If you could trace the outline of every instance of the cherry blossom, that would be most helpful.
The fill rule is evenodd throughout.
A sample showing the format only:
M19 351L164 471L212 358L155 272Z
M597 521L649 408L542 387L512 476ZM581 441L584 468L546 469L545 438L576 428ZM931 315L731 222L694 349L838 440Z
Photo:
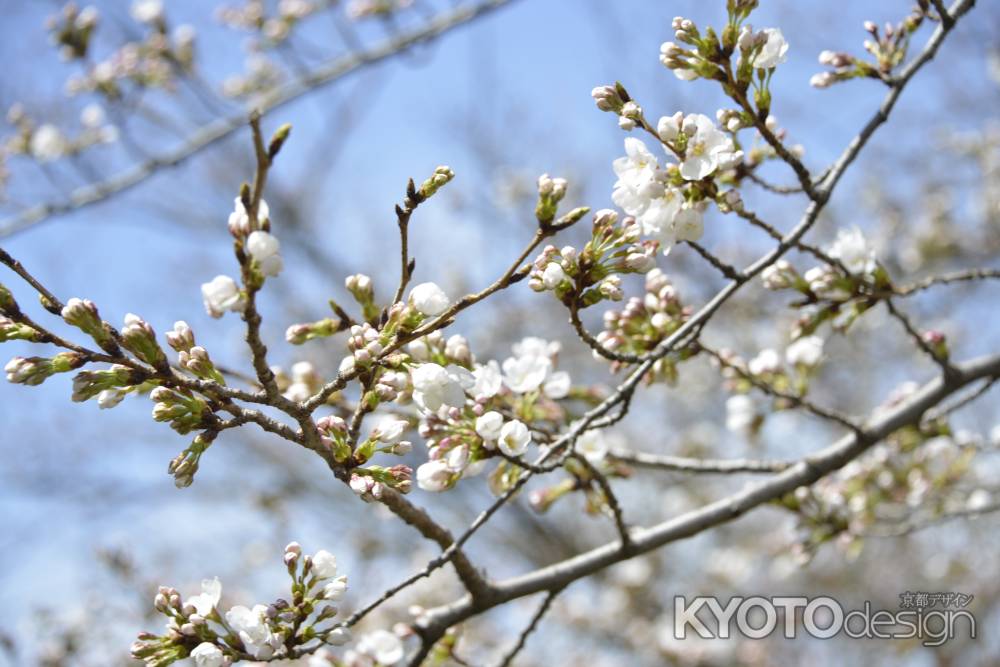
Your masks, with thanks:
M509 456L519 456L526 450L532 439L531 433L525 424L518 420L512 420L505 423L500 431L498 445L501 451Z
M445 292L437 285L431 282L426 282L417 285L412 288L409 295L409 302L422 314L429 317L434 317L444 312L449 307L450 302Z
M381 665L394 665L404 658L404 649L401 641L398 636L389 631L380 629L365 634L360 637L357 644L357 651L373 658Z
M203 617L209 616L221 598L222 587L219 579L216 576L213 580L206 579L201 582L202 593L189 597L185 602L185 606L190 606L194 607L197 614Z
M242 605L231 608L225 615L226 621L231 628L237 633L247 650L255 659L264 660L271 658L282 643L282 637L273 633L266 619L267 605L259 604L250 609Z
M336 556L325 550L320 550L312 557L312 571L318 578L323 579L333 578L337 576L337 565Z
M874 271L877 265L875 251L870 246L859 228L855 227L839 231L835 241L829 248L828 254L839 261L852 273L858 275L865 275Z
M727 429L733 432L744 432L750 429L757 419L757 412L755 403L752 398L746 395L740 394L729 398L726 403L726 425Z
M816 366L822 358L824 343L823 339L817 336L805 336L795 341L787 347L785 355L788 363L793 366L798 365L809 367Z
M226 311L241 311L244 305L241 291L236 282L230 277L223 275L218 275L210 282L202 284L202 294L206 310L211 317L220 318Z
M433 460L420 465L417 469L416 474L418 486L424 490L434 492L440 492L449 488L454 480L455 474L445 461L441 460Z
M266 276L276 277L283 268L283 260L279 253L280 249L280 244L277 238L267 232L258 230L253 232L248 236L246 245L248 253L258 264L261 272Z
M751 61L752 66L759 69L772 69L787 61L787 53L789 46L780 29L776 28L768 28L761 31L761 34L765 36L763 45Z
M162 0L136 0L132 5L130 12L134 19L142 23L152 23L162 19L163 13L163 7Z
M547 378L552 368L552 362L547 356L531 355L524 355L506 359L502 364L504 384L516 393L524 393L538 389Z
M414 387L414 400L425 409L431 412L435 412L443 406L460 407L466 402L465 390L473 387L475 383L473 375L465 369L455 366L450 366L446 368L434 363L427 363L414 367L411 371L411 376Z
M222 667L225 663L225 657L222 651L214 644L207 642L202 642L191 651L190 656L194 661L196 667Z
M602 461L606 457L608 450L608 443L602 430L598 429L591 429L581 434L577 439L575 448L579 452L588 460L592 462Z
M615 160L612 167L619 180L614 185L612 201L630 215L640 216L649 205L650 201L662 193L664 186L660 180L659 165L657 160L642 141L633 137L627 137L625 141L626 156Z
M489 411L478 417L475 423L475 432L485 440L490 441L495 441L500 437L501 429L503 425L503 417L498 411Z
M685 117L682 130L689 136L684 158L680 165L680 173L687 180L700 180L710 175L721 167L725 167L732 161L735 149L729 137L719 129L711 119L701 114L692 114Z
M474 379L474 384L471 391L474 397L478 400L482 398L489 398L494 396L500 391L503 381L503 377L500 369L500 365L495 360L491 360L485 364L477 366L472 372Z

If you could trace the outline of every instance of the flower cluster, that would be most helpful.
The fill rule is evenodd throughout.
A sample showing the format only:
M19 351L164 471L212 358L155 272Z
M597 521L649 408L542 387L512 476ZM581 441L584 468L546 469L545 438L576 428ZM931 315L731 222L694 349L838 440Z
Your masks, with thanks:
M80 355L73 352L61 352L51 358L37 357L31 357L27 358L18 356L14 357L5 365L4 369L8 382L33 386L39 385L54 374L68 372L80 367L86 360Z
M248 0L241 6L221 6L216 12L217 19L222 23L232 28L257 33L257 39L250 45L255 51L277 46L287 41L297 24L327 7L328 3L315 0L281 0L277 3L273 14L268 11L268 3L259 0Z
M50 16L45 25L50 32L54 42L59 48L63 60L80 59L86 58L90 49L92 37L98 25L100 16L96 7L88 6L81 9L74 3L67 3L58 14Z
M615 211L604 209L594 214L591 240L581 250L569 245L559 249L551 245L545 247L533 263L528 285L537 292L552 290L561 301L572 307L586 308L603 300L619 301L623 297L620 274L645 273L653 267L655 253L658 247L658 241L639 241L640 227L632 216L621 219Z
M794 341L787 346L784 357L772 348L764 348L748 362L729 350L720 351L716 360L726 381L726 388L735 394L728 399L726 405L726 424L730 431L754 435L763 423L764 415L756 401L749 395L756 386L766 388L778 394L801 398L805 396L808 391L811 378L823 360L824 340L816 336L805 336ZM778 410L796 407L793 399L779 397L774 400L773 408Z
M852 557L861 551L865 537L882 529L892 529L893 523L886 517L907 516L912 524L953 512L972 509L982 501L982 494L977 498L967 492L968 473L982 441L977 435L966 431L954 432L942 419L902 429L861 457L849 463L835 474L824 478L812 487L802 487L785 499L784 505L797 514L798 537L794 548L797 555L804 560L810 558L823 543L833 540ZM914 387L903 386L889 401L897 402L913 391Z
M193 72L196 33L193 27L185 24L170 30L162 0L136 0L131 7L132 19L148 28L143 40L127 42L105 59L93 63L88 60L89 47L94 29L79 30L76 25L89 8L81 11L71 26L67 15L53 18L50 23L55 42L65 57L88 61L85 73L68 79L66 87L70 94L96 92L110 100L120 100L130 87L175 89L178 81ZM92 20L96 26L96 10Z
M864 21L864 28L871 38L864 41L863 47L871 55L873 62L866 61L844 52L825 50L821 52L818 59L820 64L831 68L813 76L810 80L811 85L818 88L825 88L839 82L857 78L874 78L890 83L894 70L905 61L911 35L917 30L930 15L926 2L915 5L912 12L897 25L886 23L882 32L873 21Z
M214 381L224 385L224 379L211 360L206 349L196 344L194 332L186 322L178 321L174 323L174 328L165 335L168 345L178 353L178 365L200 379Z
M342 597L347 588L347 576L338 575L336 558L327 551L318 551L314 556L302 555L301 546L293 542L286 547L283 559L291 579L290 600L280 599L268 605L258 604L250 608L241 605L233 606L223 614L219 608L223 588L218 578L202 581L202 591L183 600L177 589L161 586L154 599L154 608L167 618L166 632L161 635L142 632L132 647L132 656L152 667L164 667L184 658L191 658L197 667L224 667L242 659L267 660L299 656L302 647L315 647L317 643L337 646L345 644L352 636L344 625L321 625L337 616L338 608L331 604Z
M652 351L658 343L672 334L687 320L691 313L690 307L684 306L669 279L660 269L653 269L646 274L644 297L631 297L621 310L610 310L603 313L604 329L596 336L596 342L607 352L616 354L637 355ZM677 363L690 357L696 352L693 348L684 348L657 360L645 378L647 382L664 381L672 384L677 379ZM622 364L617 361L612 361L612 371L618 371ZM594 358L602 359L601 351L594 349Z
M241 263L247 267L246 276L249 288L258 289L266 277L276 277L283 268L283 260L280 254L280 241L269 232L271 224L269 207L264 199L258 199L255 212L246 188L241 196L234 198L234 209L228 217L228 227L236 242L237 256ZM209 315L218 318L228 311L241 312L246 304L247 294L234 279L225 275L218 275L210 282L202 284L202 294L205 307ZM285 124L276 133L271 146L278 145L287 137L290 127Z
M722 374L729 383L729 388L738 392L746 392L752 388L752 380L765 383L781 392L791 391L800 396L805 394L808 387L808 377L819 365L823 358L824 340L816 336L805 336L794 341L786 348L783 362L780 353L772 348L765 348L747 362L733 353L726 351L720 353Z
M362 465L378 453L396 456L404 456L412 450L412 443L403 437L411 427L410 421L387 414L372 430L367 438L356 447L351 455L354 463ZM380 498L385 487L391 488L402 493L408 493L412 487L412 469L408 466L399 464L388 467L375 465L353 468L350 481L351 489L366 501ZM341 419L334 417L327 417L328 423L321 420L317 423L321 431L333 438L332 446L337 457L350 453L342 442L347 433L346 423Z
M613 168L617 178L612 195L613 202L628 214L637 218L644 234L660 242L665 254L678 241L697 241L703 234L703 214L707 204L698 187L685 187L687 181L706 177L717 169L730 166L739 160L734 151L732 142L704 116L692 115L683 119L687 129L682 132L677 128L676 119L664 118L660 123L662 141L684 137L683 159L680 166L671 164L663 168L641 140L631 137L625 140L625 156L614 161Z
M39 123L28 115L21 105L15 104L7 112L7 121L16 128L16 133L5 139L2 152L8 155L26 155L39 162L46 163L66 157L76 156L91 147L115 142L118 138L118 128L108 122L103 107L97 104L90 104L83 108L80 114L80 129L74 136L68 136L62 129L51 123Z
M701 77L711 79L716 77L718 63L736 48L739 55L736 70L742 74L742 70L772 70L787 60L788 44L779 28L766 28L755 33L751 25L742 24L742 19L727 26L721 43L711 26L702 34L694 22L682 17L675 17L672 24L677 42L668 41L661 45L660 58L662 64L673 71L677 78L688 81Z
M562 412L556 401L570 396L571 382L568 374L554 369L559 346L537 338L526 338L513 347L514 355L501 362L474 363L464 339L457 342L453 336L444 347L444 352L430 352L441 343L420 341L408 347L415 359L434 359L448 361L450 347L451 359L459 361L445 366L429 361L417 364L411 370L413 398L422 411L418 432L426 439L430 460L416 469L417 483L424 490L442 491L452 487L461 477L476 475L482 471L487 459L499 456L518 457L524 454L535 437L529 425L546 418L555 419ZM504 486L501 478L510 471L502 464L492 480L494 491Z
M752 85L759 116L764 118L770 109L771 101L769 83L777 67L786 61L789 46L779 28L767 28L757 32L745 22L757 4L756 0L728 2L729 19L721 37L709 26L703 33L692 20L676 16L672 24L675 40L662 43L660 51L660 62L682 80L688 81L700 78L728 83L727 93L735 98L744 95ZM734 65L731 59L735 52L738 56Z
M857 227L847 230L841 230L833 243L826 251L826 255L833 263L816 266L801 274L787 261L779 260L765 269L760 276L764 285L769 290L795 290L805 297L794 305L804 310L793 332L793 338L813 334L825 321L831 321L836 330L845 332L858 317L877 303L880 296L892 292L887 272L878 263L875 251Z

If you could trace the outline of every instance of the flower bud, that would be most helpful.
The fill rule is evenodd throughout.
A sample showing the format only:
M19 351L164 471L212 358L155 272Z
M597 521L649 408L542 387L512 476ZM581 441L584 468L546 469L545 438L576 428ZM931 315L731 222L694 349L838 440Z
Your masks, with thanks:
M442 187L454 178L454 173L448 166L440 166L435 169L434 174L423 183L420 188L421 197L428 198L432 196Z
M78 328L96 341L104 350L118 352L117 346L112 338L110 330L100 318L96 305L87 299L71 298L62 309L61 315L67 323Z
M195 345L195 338L193 332L188 324L183 321L176 321L172 330L166 333L166 339L169 346L178 352L190 350L191 347Z
M6 314L11 315L18 312L19 310L17 303L9 289L1 283L0 286L0 314Z
M624 103L618 92L614 86L606 85L597 87L591 91L591 95L600 111L619 113Z
M157 368L166 368L167 362L165 354L158 344L152 327L142 319L130 313L125 318L126 323L121 332L122 342L126 349L132 352L141 360Z
M19 323L0 315L0 342L4 342L13 340L41 341L43 334L26 324Z

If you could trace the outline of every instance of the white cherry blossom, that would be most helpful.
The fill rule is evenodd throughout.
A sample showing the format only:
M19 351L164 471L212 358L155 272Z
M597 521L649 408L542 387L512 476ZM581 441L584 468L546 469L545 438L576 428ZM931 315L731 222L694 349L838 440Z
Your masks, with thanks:
M661 195L650 200L646 208L637 218L641 226L643 234L659 241L666 247L672 245L675 239L674 222L683 205L683 196L679 189L673 188L666 188Z
M757 419L756 405L751 397L743 394L738 394L729 398L726 403L726 426L728 430L739 433L747 431Z
M265 614L267 609L265 605L259 604L250 609L244 606L235 606L226 613L226 621L231 628L236 631L248 652L257 660L267 660L273 656L276 649L282 645L281 636L273 633L267 622Z
M698 241L702 236L704 231L703 212L698 206L691 206L685 205L678 213L674 221L674 232L676 241Z
M751 63L754 68L763 69L771 69L787 61L787 52L789 47L780 29L776 28L768 28L761 31L766 36L766 40L758 53L752 58Z
M49 124L43 124L32 133L29 147L31 154L41 162L49 162L59 158L66 152L67 142L61 131L56 126Z
M787 363L794 366L801 365L809 367L816 366L822 358L824 343L823 339L817 336L805 336L795 341L788 346L785 353Z
M548 289L554 289L567 280L567 276L561 265L557 262L550 262L545 268L542 273L542 284Z
M524 338L520 341L512 346L512 350L515 356L541 356L552 357L558 354L561 348L561 344L557 341L547 341L541 338L529 336Z
M222 651L214 644L207 642L202 642L191 651L190 656L194 661L195 667L222 667L224 663L225 657Z
M612 166L619 180L615 183L612 195L613 202L630 215L638 216L645 211L651 200L662 193L664 187L661 181L658 161L642 141L633 137L625 138L626 156L615 160Z
M219 318L227 311L240 311L243 307L243 301L239 286L232 278L222 275L218 275L210 282L202 284L201 289L205 308L209 315L215 318Z
M404 647L399 637L390 631L380 629L363 635L359 639L357 646L358 651L373 658L381 665L394 665L404 658Z
M340 599L347 590L347 577L343 575L336 577L324 584L323 593L323 599L334 601Z
M555 399L561 399L568 395L571 388L571 378L568 372L560 371L551 374L542 387L546 396Z
M436 492L441 492L449 488L454 477L454 473L444 460L433 460L420 465L417 469L416 473L417 483L420 488L427 491Z
M711 119L702 114L691 114L684 119L684 131L690 134L685 152L685 156L680 166L680 173L687 180L700 180L712 174L721 166L725 166L732 160L734 147L729 137L719 129Z
M258 230L253 232L248 236L246 244L247 251L252 258L257 261L261 272L266 276L276 277L283 268L283 260L279 253L280 249L280 243L276 237L267 232Z
M409 302L422 314L429 317L434 317L441 314L449 307L450 303L448 296L438 285L432 282L426 282L417 285L412 288L409 295Z
M486 364L477 366L472 372L474 383L471 392L476 399L483 398L489 398L496 395L500 390L502 386L502 375L499 364L495 360L491 360Z
M473 388L476 380L471 373L462 367L450 366L446 368L434 363L426 363L415 367L411 371L411 376L414 387L414 400L420 405L430 412L437 412L442 406L459 407L463 406L466 398L464 390Z
M130 12L134 19L142 23L151 23L162 19L163 15L163 4L161 0L136 0L132 5Z
M336 557L331 553L325 550L319 550L312 558L312 573L321 579L325 579L332 578L337 576L337 564Z
M831 257L839 260L852 273L858 275L870 274L876 267L876 257L874 249L870 247L861 230L857 226L853 228L839 231L835 241L827 252Z
M195 608L197 614L203 617L209 616L214 608L220 600L222 588L220 580L216 577L212 579L206 579L201 582L201 586L202 592L187 599L184 604Z
M525 393L538 389L546 379L551 370L552 364L550 358L543 356L526 355L506 359L503 363L504 382L514 393Z
M608 452L608 443L602 430L598 429L592 429L581 434L577 439L575 447L578 452L582 454L588 461L595 462L603 460Z
M478 417L475 423L475 432L485 440L492 441L497 440L500 436L501 429L503 425L503 417L498 411L489 411Z
M780 368L781 362L780 355L773 349L767 348L762 350L749 362L748 367L749 372L753 375L757 375L776 372Z
M532 439L531 433L525 424L518 420L512 420L505 423L501 429L498 444L500 450L509 456L518 456L526 450Z

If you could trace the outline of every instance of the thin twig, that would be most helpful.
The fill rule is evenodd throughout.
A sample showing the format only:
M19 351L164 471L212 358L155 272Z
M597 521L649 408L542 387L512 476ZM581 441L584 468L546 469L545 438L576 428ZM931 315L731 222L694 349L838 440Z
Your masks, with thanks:
M573 453L571 457L586 469L591 478L598 484L605 498L605 502L610 510L618 532L622 551L627 552L631 549L632 541L620 502L615 494L607 477L599 470L584 456Z
M891 299L887 298L883 300L890 315L900 323L908 335L919 349L931 359L934 363L940 367L945 374L953 373L953 368L946 357L944 357L932 348L906 314L899 310L894 304Z
M783 195L798 194L803 192L802 186L782 186L770 183L756 174L754 171L747 171L743 174L747 179L768 191L777 194Z
M929 277L912 284L893 289L896 296L908 296L935 286L964 282L993 279L1000 279L1000 270L983 268L957 272Z
M517 642L506 655L502 658L497 667L509 667L512 663L514 659L526 644L528 636L536 629L559 593L564 589L560 587L548 592L541 604L533 616L529 624L520 634Z
M781 391L751 374L739 366L734 364L716 350L707 347L703 344L699 344L700 349L710 356L723 367L731 369L743 379L749 382L756 388L771 396L788 402L797 407L801 407L818 417L838 424L850 430L855 431L860 427L849 418L833 410L816 405L802 396Z

